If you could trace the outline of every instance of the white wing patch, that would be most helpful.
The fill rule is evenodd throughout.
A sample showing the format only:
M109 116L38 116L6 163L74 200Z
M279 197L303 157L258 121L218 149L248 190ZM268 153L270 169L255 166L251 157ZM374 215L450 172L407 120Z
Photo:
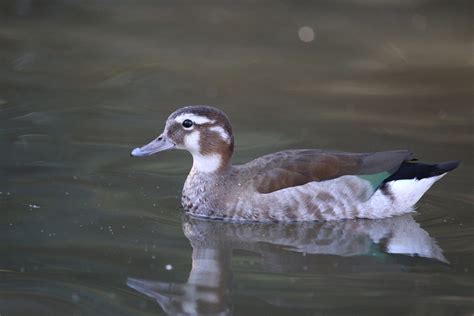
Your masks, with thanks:
M192 121L196 124L215 123L215 120L212 120L205 116L202 116L196 115L192 113L183 113L185 114L178 115L175 119L176 122L180 124L182 124L184 120L188 119Z
M217 132L224 141L229 142L230 138L229 134L225 131L223 127L219 126L214 126L209 128L209 130L216 132Z
M420 200L423 195L434 183L443 177L446 173L440 175L421 179L409 179L397 180L389 182L391 189L398 200L403 201L407 205L413 205Z

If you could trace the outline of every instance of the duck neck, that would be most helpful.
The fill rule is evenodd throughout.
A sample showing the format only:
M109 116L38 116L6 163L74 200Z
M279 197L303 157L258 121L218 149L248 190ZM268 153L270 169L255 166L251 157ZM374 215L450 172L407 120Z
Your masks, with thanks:
M210 175L215 174L220 174L228 170L231 165L230 159L225 155L220 154L216 153L208 154L203 154L199 152L194 152L196 153L192 153L193 159L193 164L191 172Z

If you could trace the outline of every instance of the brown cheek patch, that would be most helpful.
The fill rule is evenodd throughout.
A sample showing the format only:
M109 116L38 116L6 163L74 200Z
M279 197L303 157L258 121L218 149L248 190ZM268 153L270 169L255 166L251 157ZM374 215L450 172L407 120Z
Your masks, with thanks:
M206 125L202 125L197 129L200 133L199 143L201 154L206 155L217 153L222 154L224 161L228 161L232 155L233 149L233 142L232 138L230 144L221 138L221 136L217 132L209 130Z

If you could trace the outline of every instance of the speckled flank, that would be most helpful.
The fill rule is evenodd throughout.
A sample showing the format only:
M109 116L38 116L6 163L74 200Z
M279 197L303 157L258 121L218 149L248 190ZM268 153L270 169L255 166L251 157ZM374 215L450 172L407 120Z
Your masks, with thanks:
M410 212L414 209L411 204L407 204L402 200L395 198L392 194L387 195L387 189L377 190L374 195L372 186L369 181L364 180L356 176L344 176L333 180L318 182L313 182L297 187L289 188L266 194L257 193L251 194L245 191L237 192L234 198L221 200L215 207L209 207L209 201L195 196L193 197L188 196L189 192L183 192L183 207L191 213L206 217L248 221L325 221L358 218L383 218ZM203 184L203 182L192 178L191 182ZM192 199L199 204L192 204ZM195 192L200 190L190 190Z
M373 191L369 183L354 176L345 176L336 179L322 182L313 182L294 188L283 189L272 193L261 195L266 203L273 203L276 205L284 205L277 214L277 220L335 220L345 218L354 218L358 216L359 212L359 203L363 201L354 199L354 195L366 199ZM355 183L359 184L356 187Z

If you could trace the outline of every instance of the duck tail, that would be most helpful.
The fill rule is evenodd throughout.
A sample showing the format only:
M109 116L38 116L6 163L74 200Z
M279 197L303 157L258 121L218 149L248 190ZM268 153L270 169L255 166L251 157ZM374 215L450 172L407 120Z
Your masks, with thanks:
M379 218L393 216L411 212L413 211L415 205L434 183L459 166L460 161L452 161L435 164L425 164L412 161L405 161L395 173L385 180L372 197L367 201L369 205L366 205L373 210L370 218Z
M460 161L450 161L437 164L426 164L408 161L403 163L397 172L385 180L380 190L389 190L383 186L389 186L389 188L398 201L409 207L413 207L429 189L432 185L446 175L446 173L453 170L459 166Z
M388 178L384 180L384 183L400 180L415 179L419 180L438 176L446 173L455 169L460 165L460 161L450 161L437 164L429 164L419 163L413 160L403 162L398 170Z

